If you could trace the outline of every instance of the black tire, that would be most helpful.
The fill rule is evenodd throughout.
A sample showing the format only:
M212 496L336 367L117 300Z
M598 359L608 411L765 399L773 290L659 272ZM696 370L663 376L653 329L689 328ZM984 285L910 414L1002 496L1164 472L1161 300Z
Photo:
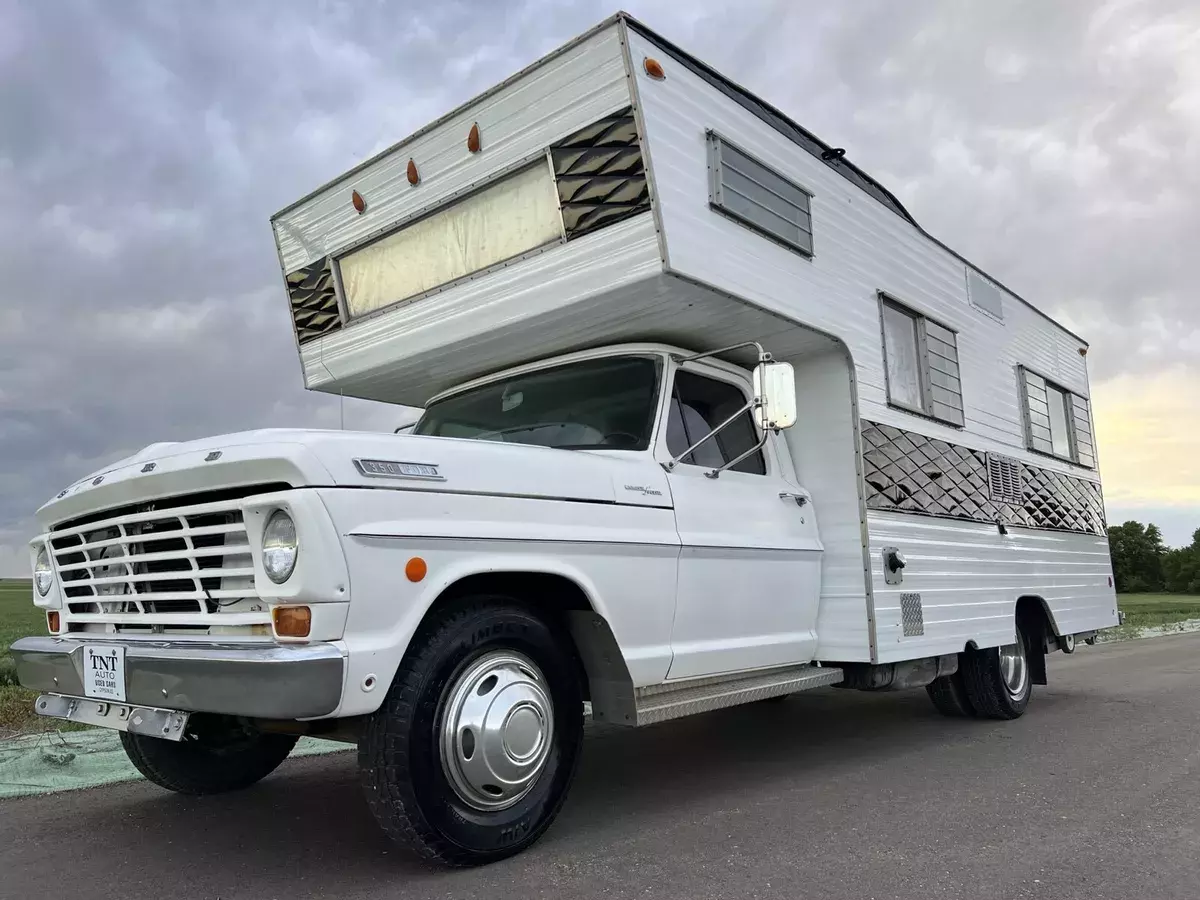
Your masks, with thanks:
M1016 640L1024 659L1025 674L1021 686L1014 691L1005 680L1001 663L1001 648L989 648L981 650L969 650L960 655L960 667L967 698L978 715L989 718L1005 720L1017 719L1025 712L1031 696L1032 680L1028 657L1028 638L1022 630L1017 630Z
M961 668L963 664L960 655L960 669L952 674L939 677L926 687L927 693L935 708L944 715L950 717L973 717L977 714L968 697L963 681Z
M583 731L580 669L566 631L508 596L474 596L436 614L412 642L380 709L370 717L357 746L360 777L370 810L387 835L429 862L457 866L481 865L516 854L533 844L548 828L560 810L578 765ZM459 676L475 661L497 650L517 651L540 668L553 707L554 727L546 763L527 794L506 809L483 811L464 801L449 780L442 761L440 734L449 694Z
M125 732L121 732L121 742L128 757L138 771L156 785L179 794L197 796L217 794L247 788L273 772L287 757L299 739L295 736L254 731L224 717L195 715L190 722L184 740L177 742Z

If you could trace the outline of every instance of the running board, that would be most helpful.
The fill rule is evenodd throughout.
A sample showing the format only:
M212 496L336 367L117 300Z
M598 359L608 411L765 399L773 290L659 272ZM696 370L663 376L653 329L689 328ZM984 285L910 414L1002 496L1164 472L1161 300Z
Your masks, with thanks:
M663 683L636 689L634 695L636 727L835 684L844 680L841 668L807 665Z

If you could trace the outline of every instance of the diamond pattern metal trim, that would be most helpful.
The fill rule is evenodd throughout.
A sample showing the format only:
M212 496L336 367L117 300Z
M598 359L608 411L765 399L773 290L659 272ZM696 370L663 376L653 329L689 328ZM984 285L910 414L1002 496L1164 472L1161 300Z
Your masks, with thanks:
M308 266L288 274L286 278L294 325L299 343L303 343L341 328L342 324L337 302L333 273L329 256L316 261Z
M550 148L566 236L569 240L648 210L650 201L645 170L635 120L630 108L591 124Z
M861 431L867 508L1037 528L1096 534L1106 533L1101 489L1098 483L1020 462L1021 502L1017 505L992 499L987 453L863 419Z
M907 592L900 595L903 635L907 637L924 635L923 608L921 594L913 592Z

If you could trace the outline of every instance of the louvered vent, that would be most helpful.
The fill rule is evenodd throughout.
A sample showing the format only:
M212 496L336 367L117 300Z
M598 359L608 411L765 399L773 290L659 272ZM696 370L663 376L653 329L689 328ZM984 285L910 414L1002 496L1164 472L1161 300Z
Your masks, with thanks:
M324 257L302 269L287 274L287 284L293 319L298 340L301 344L341 328L342 324L338 307L333 275L329 257Z
M988 453L989 490L992 500L1015 505L1022 505L1024 497L1023 469L1021 464L1014 460L994 454Z
M648 210L650 202L645 171L634 116L629 108L590 125L551 147L551 151L565 233L568 240Z

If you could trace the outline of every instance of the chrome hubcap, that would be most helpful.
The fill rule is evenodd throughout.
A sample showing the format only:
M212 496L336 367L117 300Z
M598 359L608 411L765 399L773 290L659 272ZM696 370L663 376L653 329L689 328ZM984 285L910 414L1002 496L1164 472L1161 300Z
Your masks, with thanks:
M1007 691L1012 698L1019 698L1024 693L1028 678L1028 669L1024 645L1019 635L1016 642L999 648L999 657L1001 672Z
M464 802L477 809L493 812L514 805L531 790L544 768L551 749L554 725L552 704L544 676L531 660L519 653L507 650L489 653L474 661L450 687L441 726L440 747L443 768L452 788Z

